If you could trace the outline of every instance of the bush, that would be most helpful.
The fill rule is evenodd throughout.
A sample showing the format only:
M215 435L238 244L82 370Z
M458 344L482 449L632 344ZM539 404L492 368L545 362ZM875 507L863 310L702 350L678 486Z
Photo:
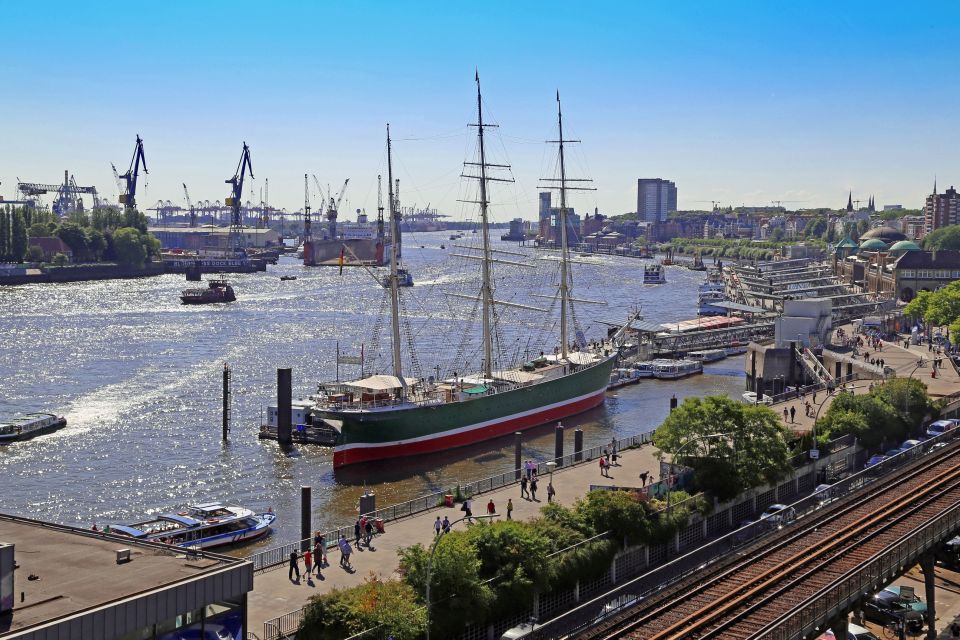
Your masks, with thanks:
M52 265L61 266L65 265L69 262L69 258L64 254L60 252L56 253L51 260Z
M417 640L426 631L426 611L420 604L412 587L402 581L394 580L382 581L371 575L362 585L348 589L337 589L311 599L307 606L304 618L297 632L298 640L339 640L372 628L382 627L397 640Z

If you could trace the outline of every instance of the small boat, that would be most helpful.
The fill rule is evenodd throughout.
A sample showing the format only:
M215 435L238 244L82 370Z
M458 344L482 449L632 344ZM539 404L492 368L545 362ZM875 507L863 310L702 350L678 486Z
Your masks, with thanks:
M281 282L282 281L288 281L297 280L297 276L289 275L285 275L280 277Z
M707 269L702 260L701 254L698 251L694 256L694 260L692 264L687 267L691 270L698 271L706 271Z
M707 363L717 361L726 358L728 355L726 349L721 348L717 349L711 349L687 352L687 356L692 359Z
M447 247L443 244L441 244L440 247L441 250L445 250L446 248Z
M7 422L0 422L0 445L29 439L38 435L51 432L66 426L66 421L64 417L46 413L31 413Z
M183 290L180 297L183 304L206 304L234 302L236 297L231 285L226 280L210 280L206 289L203 288Z
M414 285L413 275L404 268L397 269L398 285L400 287L410 287ZM381 283L384 288L390 288L390 276L388 275L382 279Z
M276 515L271 511L258 514L246 508L226 506L220 503L208 503L188 506L185 510L159 516L154 519L129 525L110 526L113 534L188 548L207 548L237 544L257 539L270 533Z
M696 374L702 373L703 369L702 362L694 360L685 359L673 360L664 359L654 361L653 372L654 377L661 379L677 379Z
M663 265L656 263L652 264L644 265L643 284L648 285L664 284L666 281Z
M633 367L639 378L650 378L654 376L654 368L655 364L654 361L642 361L634 364Z
M639 383L641 377L636 369L628 368L616 368L611 372L607 390L612 390L624 386Z

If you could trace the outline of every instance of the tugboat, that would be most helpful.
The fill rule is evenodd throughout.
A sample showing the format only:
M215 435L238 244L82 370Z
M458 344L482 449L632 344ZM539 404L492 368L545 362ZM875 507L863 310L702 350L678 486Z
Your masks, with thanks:
M398 279L397 286L402 287L410 287L414 285L414 280L412 274L404 268L397 268L397 277ZM391 277L389 276L384 277L381 283L384 288L390 288L391 284Z
M281 282L282 281L290 281L297 280L297 276L289 275L285 275L280 277Z
M207 288L191 289L183 290L180 297L183 304L206 304L234 302L236 297L231 285L226 280L221 279L217 280L209 280Z

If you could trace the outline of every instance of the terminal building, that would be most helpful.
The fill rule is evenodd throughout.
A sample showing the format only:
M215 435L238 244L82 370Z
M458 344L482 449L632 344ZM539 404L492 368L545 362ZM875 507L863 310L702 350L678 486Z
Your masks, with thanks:
M188 638L216 638L220 640L246 640L247 593L253 589L253 564L244 559L205 552L189 552L162 544L138 541L121 536L0 514L0 637L8 640L184 640Z

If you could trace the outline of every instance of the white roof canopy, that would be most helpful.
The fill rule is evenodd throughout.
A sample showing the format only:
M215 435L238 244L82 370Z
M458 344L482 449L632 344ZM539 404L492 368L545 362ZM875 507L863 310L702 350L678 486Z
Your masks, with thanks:
M543 375L536 373L519 370L504 370L502 371L493 371L492 373L494 378L516 383L523 383L530 382L542 379Z
M347 386L372 391L382 391L398 389L403 386L397 377L390 375L374 375L363 379L343 383ZM418 381L414 378L404 378L407 386L411 386Z

